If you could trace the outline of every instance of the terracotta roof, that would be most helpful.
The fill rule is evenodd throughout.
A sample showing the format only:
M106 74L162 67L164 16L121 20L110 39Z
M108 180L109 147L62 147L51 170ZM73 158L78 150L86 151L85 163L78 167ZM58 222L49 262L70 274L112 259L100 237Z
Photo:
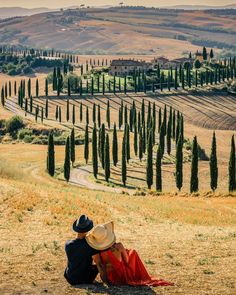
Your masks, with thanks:
M119 59L117 60L112 60L111 65L112 66L143 66L147 64L143 61L131 60Z

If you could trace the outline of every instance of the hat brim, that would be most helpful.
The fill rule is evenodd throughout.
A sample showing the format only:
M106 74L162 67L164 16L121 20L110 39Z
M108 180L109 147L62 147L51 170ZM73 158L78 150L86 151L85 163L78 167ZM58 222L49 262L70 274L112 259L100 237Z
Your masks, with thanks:
M93 227L93 223L91 220L87 227L83 228L80 227L75 224L77 224L77 220L75 220L72 227L75 232L80 233L86 233L90 231L92 228L93 230L94 225Z
M107 230L107 237L101 242L96 241L93 236L92 233L94 231L89 231L91 232L87 234L85 238L90 247L91 247L96 250L100 250L101 251L109 249L116 241L116 237L114 231L114 226L113 222L110 222L102 225L105 226Z

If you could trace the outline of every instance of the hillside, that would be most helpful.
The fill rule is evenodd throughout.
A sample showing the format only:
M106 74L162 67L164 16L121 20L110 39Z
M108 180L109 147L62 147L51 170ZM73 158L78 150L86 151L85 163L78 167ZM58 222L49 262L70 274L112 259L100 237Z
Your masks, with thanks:
M178 56L184 52L191 50L194 51L199 46L205 45L211 47L231 49L235 50L236 30L236 19L235 21L236 10L230 9L199 11L189 11L168 9L134 8L133 7L122 8L70 10L38 14L33 16L21 17L10 20L1 20L0 37L0 42L5 43L18 44L37 47L54 48L90 54L155 54L171 56Z

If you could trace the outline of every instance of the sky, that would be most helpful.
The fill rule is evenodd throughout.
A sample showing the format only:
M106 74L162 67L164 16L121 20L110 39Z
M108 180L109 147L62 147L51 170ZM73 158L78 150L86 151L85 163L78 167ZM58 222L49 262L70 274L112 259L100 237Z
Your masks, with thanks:
M78 0L79 1L73 0L17 0L0 0L0 7L11 7L13 6L31 8L41 7L56 8L65 7L77 5L78 6L81 4L96 6L109 5L117 5L123 0L84 0L86 1ZM225 1L219 0L144 0L146 1L140 0L124 0L123 2L127 5L141 5L159 7L163 6L182 5L205 5L218 6L231 4L236 2L233 0L223 0Z

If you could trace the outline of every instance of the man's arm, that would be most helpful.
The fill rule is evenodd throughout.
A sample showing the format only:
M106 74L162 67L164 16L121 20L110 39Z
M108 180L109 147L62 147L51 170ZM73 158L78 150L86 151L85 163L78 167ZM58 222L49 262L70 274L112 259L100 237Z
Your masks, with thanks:
M104 283L108 283L107 278L106 269L104 265L103 265L99 254L95 254L97 255L92 256L94 261L96 264L101 278Z

